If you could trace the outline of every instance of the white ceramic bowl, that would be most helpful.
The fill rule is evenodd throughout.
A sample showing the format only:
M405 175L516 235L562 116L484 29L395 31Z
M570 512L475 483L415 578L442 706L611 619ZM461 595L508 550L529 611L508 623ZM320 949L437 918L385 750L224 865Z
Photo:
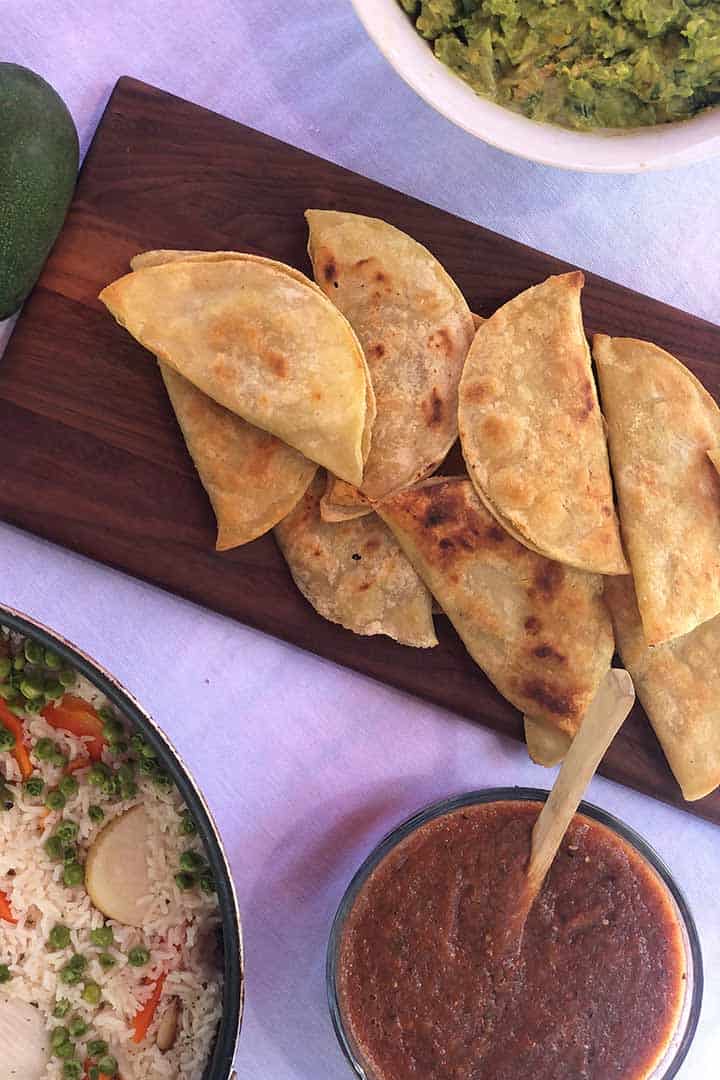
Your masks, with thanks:
M435 58L429 45L418 34L396 0L352 0L358 16L377 46L402 78L429 104L454 123L488 143L513 154L548 165L591 172L624 173L673 168L720 155L720 106L683 122L639 129L578 132L534 121L476 95L471 88Z

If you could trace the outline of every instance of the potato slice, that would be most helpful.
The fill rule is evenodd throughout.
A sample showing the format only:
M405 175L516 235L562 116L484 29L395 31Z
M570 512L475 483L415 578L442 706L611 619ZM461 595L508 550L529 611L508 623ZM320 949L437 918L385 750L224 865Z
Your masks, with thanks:
M142 927L148 911L151 886L147 857L149 849L151 825L144 806L137 805L112 821L100 832L89 849L86 865L85 882L88 893L95 906L108 917L129 926Z
M41 1080L45 1075L49 1058L48 1038L44 1021L38 1009L20 1000L0 996L0 1045L2 1049L0 1056L0 1080Z

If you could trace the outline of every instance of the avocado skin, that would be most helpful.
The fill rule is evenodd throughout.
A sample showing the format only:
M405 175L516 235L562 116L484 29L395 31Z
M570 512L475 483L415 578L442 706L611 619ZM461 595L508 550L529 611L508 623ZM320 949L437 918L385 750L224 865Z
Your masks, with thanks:
M64 221L76 182L79 159L78 135L72 118L61 98L47 82L30 70L16 64L0 62L0 319L6 318L17 310L34 285Z

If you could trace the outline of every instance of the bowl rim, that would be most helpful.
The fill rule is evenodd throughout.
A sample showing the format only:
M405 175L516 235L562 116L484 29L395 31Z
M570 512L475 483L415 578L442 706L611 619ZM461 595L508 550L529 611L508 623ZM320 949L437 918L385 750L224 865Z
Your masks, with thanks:
M224 967L222 1014L218 1033L211 1057L203 1073L203 1080L226 1080L234 1075L233 1068L244 1014L245 970L243 937L237 895L226 850L211 811L190 770L168 736L143 708L134 696L106 669L76 645L43 623L9 606L0 604L0 625L34 639L56 652L106 696L119 711L141 730L171 776L197 823L200 837L205 845L215 879L222 922Z
M498 802L546 802L550 790L518 786L480 789L461 793L438 800L417 811L388 831L369 853L351 879L342 897L332 923L326 957L326 992L333 1029L344 1056L359 1080L372 1080L359 1060L342 1018L337 987L337 959L345 922L360 891L372 872L395 847L417 829L431 821L469 805L480 805ZM667 865L650 844L633 828L611 813L596 805L582 800L577 811L608 828L633 847L646 861L665 885L676 906L692 968L691 996L685 998L678 1024L682 1023L682 1012L686 1011L687 1017L681 1038L660 1080L672 1080L681 1068L695 1036L701 1013L704 983L703 961L699 935L689 904Z
M435 57L427 41L420 36L397 0L351 0L356 15L374 44L399 76L428 105L452 123L491 146L522 159L568 171L608 174L627 174L668 170L700 162L720 155L720 105L705 110L686 120L631 129L597 129L593 131L579 131L530 119L478 94L455 72ZM653 145L662 133L698 131L711 113L717 117L716 130L698 135L676 147ZM612 151L621 144L634 150L625 160L619 159ZM463 110L452 107L444 100L448 93L463 100ZM403 39L404 48L398 48L396 39Z

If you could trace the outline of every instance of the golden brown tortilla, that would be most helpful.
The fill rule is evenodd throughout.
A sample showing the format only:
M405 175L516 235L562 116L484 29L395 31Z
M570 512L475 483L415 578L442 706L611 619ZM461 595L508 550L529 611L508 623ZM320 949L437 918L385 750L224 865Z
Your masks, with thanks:
M470 654L504 696L525 713L573 736L611 662L614 644L610 619L602 600L602 579L546 559L511 538L482 504L469 479L436 477L404 490L377 505L377 511L393 531L404 551L455 627Z
M590 572L609 574L627 573L614 506L606 442L579 302L584 276L577 272L550 278L509 301L479 327L466 361L459 394L460 438L468 472L483 503L514 538L547 557Z
M325 478L320 472L294 509L273 531L298 588L320 615L360 635L384 634L403 644L418 647L430 647L437 644L432 618L430 595L387 527L375 514L339 523L325 523L320 516L320 501L325 485Z
M547 767L553 767L561 763L566 755L572 741L571 736L548 723L524 715L524 731L528 753L534 763Z
M436 259L416 241L382 220L346 213L308 209L309 251L318 284L349 320L365 351L377 404L372 444L360 489L373 501L428 475L441 463L457 436L457 389L465 357L474 333L473 317L460 291ZM333 490L328 502L338 503Z
M349 324L315 287L261 259L225 258L215 261L189 259L140 269L109 285L99 296L119 322L163 361L220 404L288 443L312 460L330 467L339 476L355 484L360 483L372 425L372 394L362 351Z
M608 432L608 437L624 541L629 556L647 643L654 646L685 634L720 612L720 479L708 456L720 443L720 409L692 373L667 352L648 342L596 335L593 344Z
M165 364L160 364L160 370L179 424L202 483L211 501L218 525L217 550L226 550L249 542L268 531L290 512L309 485L317 469L315 464L275 437L251 425L218 404Z
M720 783L720 633L720 615L705 622L689 633L664 644L649 648L646 642L630 576L605 581L605 595L612 617L620 655L635 684L636 690L686 800L695 800L712 792Z
M326 487L320 503L321 516L324 521L335 522L350 520L365 516L373 512L370 502L359 489L335 477L328 473Z

